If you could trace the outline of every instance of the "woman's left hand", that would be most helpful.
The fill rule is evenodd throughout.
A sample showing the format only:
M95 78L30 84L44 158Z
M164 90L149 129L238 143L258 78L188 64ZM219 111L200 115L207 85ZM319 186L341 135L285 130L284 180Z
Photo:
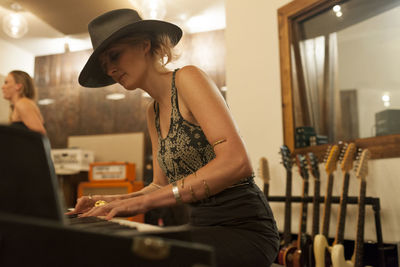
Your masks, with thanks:
M144 204L144 196L132 198L121 200L116 200L104 205L100 206L94 207L87 212L80 215L80 217L101 216L105 216L105 219L109 220L116 216L127 217L133 216L140 213L145 213L147 210Z

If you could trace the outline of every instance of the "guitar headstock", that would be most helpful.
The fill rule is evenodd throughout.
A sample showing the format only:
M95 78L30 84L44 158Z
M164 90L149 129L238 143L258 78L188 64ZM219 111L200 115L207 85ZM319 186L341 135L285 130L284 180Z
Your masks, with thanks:
M368 161L370 157L371 154L369 150L368 149L364 149L361 153L361 155L359 160L357 163L357 167L356 174L357 178L359 178L363 180L365 180L365 179L368 174Z
M282 162L284 166L287 171L291 171L292 167L292 165L293 161L292 161L290 149L285 145L282 145L280 148L280 153L282 157Z
M313 152L309 152L307 155L307 159L310 170L312 174L315 179L319 179L320 175L318 163L318 159Z
M261 178L263 179L264 183L264 184L268 184L270 180L269 168L267 159L265 157L261 157L259 161L259 173Z
M329 152L328 157L326 161L325 169L328 175L329 175L335 171L337 167L337 163L339 155L339 147L338 145L334 145L330 148Z
M302 178L306 180L309 176L308 173L307 164L307 160L305 156L300 154L297 154L296 157L296 162L299 169L300 174Z
M354 143L350 143L350 144L344 146L344 154L343 158L341 162L341 168L343 172L349 172L353 167L354 158L356 153L356 146Z

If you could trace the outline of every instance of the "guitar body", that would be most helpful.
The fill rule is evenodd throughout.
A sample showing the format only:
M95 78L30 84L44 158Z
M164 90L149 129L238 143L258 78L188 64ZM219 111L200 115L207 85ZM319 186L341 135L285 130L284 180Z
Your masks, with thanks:
M354 267L354 263L350 260L345 260L344 251L344 246L341 244L336 244L338 245L334 245L331 252L332 264L333 267Z
M296 249L296 241L292 241L291 244L287 245L282 245L278 254L278 264L283 265L285 265L285 257L287 256L288 250L294 250L291 248L295 247Z
M309 255L312 242L311 238L310 236L306 234L302 234L301 239L301 249L297 249L293 254L293 266L296 267L308 267L312 265L309 261Z
M297 246L293 245L290 245L286 250L283 256L283 265L285 265L287 267L294 267L294 255L298 249L297 250Z
M315 267L327 267L331 265L331 259L329 251L331 248L329 245L325 236L321 234L315 235L313 248L314 249Z
M296 248L295 243L291 239L291 209L292 187L292 164L293 162L289 148L284 144L280 149L280 153L282 156L282 161L284 166L286 170L286 186L285 203L284 226L283 233L281 241L281 247L278 256L278 264L285 265L286 260L285 258L289 250L291 251ZM289 261L291 262L291 256ZM291 255L292 252L288 254Z

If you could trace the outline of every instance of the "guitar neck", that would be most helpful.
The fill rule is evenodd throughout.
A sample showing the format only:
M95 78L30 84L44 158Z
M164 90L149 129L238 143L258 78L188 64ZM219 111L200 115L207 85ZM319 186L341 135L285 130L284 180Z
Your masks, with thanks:
M320 188L320 181L319 177L316 177L314 180L314 189L313 208L313 212L312 231L312 238L314 238L319 232L319 208Z
M363 265L363 257L364 237L364 233L365 211L365 207L366 185L366 181L363 179L361 179L360 186L360 191L358 207L357 233L355 244L355 262L354 267L362 267Z
M286 189L285 210L285 214L284 231L283 235L284 243L285 245L289 245L291 241L291 206L292 186L292 172L288 170L287 172L286 181Z
M266 198L268 199L269 191L269 183L264 183L263 191Z
M328 239L329 231L330 216L331 210L332 190L333 188L333 178L334 178L332 173L330 173L328 177L328 181L324 204L323 217L322 234Z
M307 229L307 211L308 211L307 207L307 203L306 199L308 196L308 186L309 184L308 179L303 179L303 190L301 208L300 223L299 228L299 232L297 242L297 248L300 249L301 249L302 239L302 234L305 234Z
M334 244L343 244L344 239L345 223L347 205L348 197L349 182L350 174L346 172L343 177L343 181L342 192L340 200L339 213L337 224L337 229Z

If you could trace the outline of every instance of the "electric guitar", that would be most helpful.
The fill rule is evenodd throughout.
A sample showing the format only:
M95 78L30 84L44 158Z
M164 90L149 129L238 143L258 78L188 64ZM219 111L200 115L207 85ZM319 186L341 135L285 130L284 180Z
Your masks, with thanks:
M362 153L357 167L356 175L360 182L360 189L358 201L357 233L355 243L354 251L351 260L346 260L344 256L344 246L341 244L337 244L333 246L332 251L332 263L334 267L362 267L363 265L364 226L365 218L365 208L366 186L366 177L368 173L368 161L370 157L370 153L368 149L364 149Z
M280 153L282 157L282 163L286 170L286 185L285 204L284 225L283 236L281 242L280 250L278 256L278 263L282 265L286 265L285 264L284 256L287 250L291 245L292 242L291 237L291 208L292 186L292 168L293 162L289 148L285 145L280 146Z
M270 176L268 162L266 158L265 157L261 157L259 161L259 166L260 176L263 180L264 185L263 190L265 196L268 200L269 189L269 186Z
M314 191L313 204L312 231L311 235L312 239L319 233L319 220L320 214L319 210L320 186L320 173L318 164L318 160L313 152L309 152L307 155L307 159L310 170L311 173L314 178Z
M307 165L307 161L305 156L297 153L296 158L297 164L299 168L299 171L303 181L302 195L301 210L299 227L299 231L297 240L296 245L289 248L285 256L285 266L301 267L310 266L309 259L309 251L311 244L311 237L306 233L307 227L307 219L308 205L306 198L308 197L309 185L309 177Z
M313 241L315 237L319 232L320 210L320 173L319 169L318 160L313 152L309 152L307 155L307 159L309 167L310 172L312 175L314 179L314 189L313 206L312 225L311 238ZM312 246L312 243L311 246L308 251L309 251L309 256L308 254L310 266L314 266L315 264Z
M326 252L329 247L327 239L329 234L329 228L331 208L331 204L333 184L334 175L333 174L337 167L337 163L339 155L339 149L338 145L334 145L328 149L328 156L326 161L325 168L328 178L325 196L324 201L323 220L322 227L322 234L319 234L314 237L313 246L315 261L315 267L322 267L329 266L330 260L329 253ZM320 253L321 249L325 253Z
M354 158L356 153L356 147L354 143L350 143L349 145L345 145L344 149L345 153L341 163L341 167L343 175L342 193L340 199L339 214L337 224L337 229L335 239L332 245L338 244L342 244L344 240L345 224L345 220L347 207L348 195L349 183L350 175L350 171L353 167Z

